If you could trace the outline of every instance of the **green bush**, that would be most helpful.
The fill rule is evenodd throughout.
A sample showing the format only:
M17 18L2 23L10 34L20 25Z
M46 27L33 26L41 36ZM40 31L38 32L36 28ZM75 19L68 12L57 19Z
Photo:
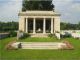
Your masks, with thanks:
M55 35L53 34L49 34L48 37L53 37Z
M70 33L65 33L65 35L60 34L60 37L63 38L68 38L72 37Z
M28 37L31 36L27 33L23 33L23 37L22 35L19 39L23 39Z
M29 37L30 35L31 34L25 33L23 33L23 38Z
M12 37L16 37L17 36L17 32L13 31L8 32L11 34L8 36Z

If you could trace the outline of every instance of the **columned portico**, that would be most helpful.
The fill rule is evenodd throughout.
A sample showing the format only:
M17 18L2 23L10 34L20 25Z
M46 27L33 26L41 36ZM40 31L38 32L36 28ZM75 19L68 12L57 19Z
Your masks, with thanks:
M59 32L60 32L60 14L56 13L52 11L28 11L24 12L20 12L19 14L20 18L19 23L19 30L24 32L29 33L35 34L40 33L44 34L51 33L52 34L56 32L56 31ZM27 32L30 30L31 30L31 32ZM26 23L23 22L24 20L25 22ZM24 27L25 24L25 29ZM49 31L51 32L46 32Z
M54 33L54 29L56 28L52 28L56 25L54 22L54 18L50 18L51 22L50 26L51 28L51 29L50 33L53 34ZM42 22L43 26L43 34L46 34L46 19L48 18L42 18L43 24ZM32 18L33 20L33 34L36 34L36 18ZM26 33L28 33L28 18L26 18Z

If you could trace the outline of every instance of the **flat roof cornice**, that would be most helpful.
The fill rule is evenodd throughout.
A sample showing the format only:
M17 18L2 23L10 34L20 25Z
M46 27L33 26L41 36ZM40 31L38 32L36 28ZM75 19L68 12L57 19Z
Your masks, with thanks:
M28 11L24 12L19 12L19 14L17 15L22 16L60 16L61 14L51 11Z

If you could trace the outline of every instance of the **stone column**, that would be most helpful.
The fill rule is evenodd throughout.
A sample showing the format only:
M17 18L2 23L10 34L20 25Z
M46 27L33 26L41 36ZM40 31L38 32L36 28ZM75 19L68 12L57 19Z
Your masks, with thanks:
M25 18L21 16L19 18L19 31L26 32L26 18Z
M43 22L43 34L47 33L46 32L46 19L44 17Z
M24 18L24 32L26 32L26 18ZM21 25L22 25L22 24L21 23Z
M57 38L60 39L60 17L54 17L54 32Z
M59 32L60 32L60 17L54 17L54 33Z
M26 18L26 33L28 33L28 18Z
M53 18L51 18L51 32L53 35Z
M56 30L56 22L54 17L54 34Z
M33 34L37 33L35 32L36 30L36 22L34 17L33 22Z

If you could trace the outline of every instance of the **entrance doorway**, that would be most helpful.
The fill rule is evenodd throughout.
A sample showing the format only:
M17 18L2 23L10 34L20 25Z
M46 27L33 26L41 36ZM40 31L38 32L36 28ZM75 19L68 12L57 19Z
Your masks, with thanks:
M43 19L36 19L36 33L43 33Z
M33 19L32 18L28 18L28 33L33 33Z
M51 19L47 18L46 21L46 33L50 33L51 31Z

